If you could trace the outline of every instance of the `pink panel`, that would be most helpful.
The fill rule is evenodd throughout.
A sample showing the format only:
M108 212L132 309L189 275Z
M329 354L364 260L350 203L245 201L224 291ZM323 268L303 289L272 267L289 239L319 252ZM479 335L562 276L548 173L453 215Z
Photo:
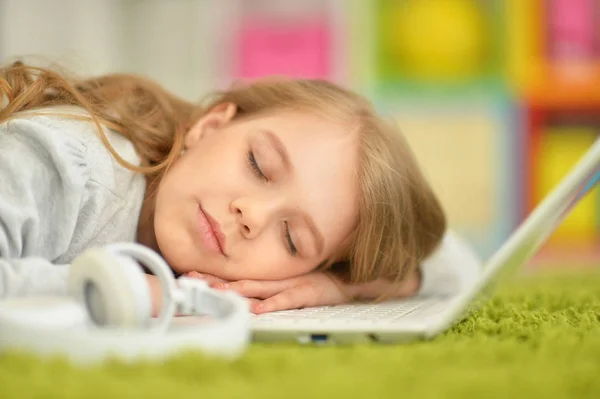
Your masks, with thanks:
M299 77L326 78L330 76L331 38L330 26L325 19L312 19L304 21L300 20L285 24L256 18L247 18L242 24L238 41L238 58L237 73L239 78L254 78L262 76L275 74Z
M595 0L551 0L549 3L549 19L548 24L550 57L560 59L588 59L593 57L598 50L595 42L596 30L594 18Z

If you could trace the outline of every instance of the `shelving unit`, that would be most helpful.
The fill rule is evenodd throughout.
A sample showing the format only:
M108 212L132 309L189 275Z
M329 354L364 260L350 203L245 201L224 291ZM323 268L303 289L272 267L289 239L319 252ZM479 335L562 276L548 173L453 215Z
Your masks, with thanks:
M518 211L520 219L540 201L596 139L600 138L600 32L597 27L600 23L600 4L594 0L556 0L546 1L536 0L527 2L511 0L511 11L523 25L512 37L511 48L521 50L513 54L512 81L515 98L521 105L523 112L522 140L524 173L521 181L522 205ZM578 259L600 258L600 196L596 190L590 193L572 212L551 237L541 257L546 258L572 256Z
M314 5L312 22L305 20L307 30L318 21L330 21L328 36L329 56L325 55L323 41L290 41L308 54L319 55L339 69L318 70L304 57L306 65L292 72L294 76L330 77L369 96L384 115L395 119L408 139L448 213L451 224L474 242L483 256L490 254L563 175L600 133L600 24L600 4L594 0L360 0L340 1L330 0ZM545 253L584 254L600 258L600 195L596 190L578 206L545 246ZM265 62L265 74L279 72L272 62ZM285 59L286 52L271 53L272 59Z

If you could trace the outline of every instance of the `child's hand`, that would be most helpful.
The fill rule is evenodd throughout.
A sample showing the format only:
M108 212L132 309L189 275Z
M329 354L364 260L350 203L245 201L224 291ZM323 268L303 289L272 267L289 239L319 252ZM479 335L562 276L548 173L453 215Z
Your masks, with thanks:
M206 281L210 286L213 286L219 283L227 283L228 281L215 276L209 274L201 273L194 271L192 271L185 274L186 277L195 278Z
M231 282L218 282L210 286L220 289L231 289L250 299L252 312L257 314L275 311L318 306L330 306L349 302L354 299L375 299L382 295L399 298L413 296L417 291L420 284L420 272L412 272L400 284L380 279L367 283L356 285L345 284L329 273L323 272L313 272L306 275L278 281L268 281L246 280Z
M317 306L330 306L349 302L354 298L367 299L374 299L381 295L388 294L394 297L407 297L413 295L418 290L420 283L420 274L416 272L411 274L401 283L393 283L383 280L379 280L359 285L353 285L345 284L329 273L323 272L313 272L305 275L283 280L244 280L229 282L211 275L191 272L185 276L206 280L211 287L219 289L231 289L250 299L252 312L257 314L283 310ZM157 316L160 310L162 299L159 281L155 276L147 275L152 299L152 315Z
M252 312L258 314L281 310L294 309L306 307L334 305L349 302L355 294L353 287L344 284L335 277L327 273L321 272L315 272L289 279L273 281L243 280L228 283L222 281L211 285L215 288L233 290L244 296L250 298Z

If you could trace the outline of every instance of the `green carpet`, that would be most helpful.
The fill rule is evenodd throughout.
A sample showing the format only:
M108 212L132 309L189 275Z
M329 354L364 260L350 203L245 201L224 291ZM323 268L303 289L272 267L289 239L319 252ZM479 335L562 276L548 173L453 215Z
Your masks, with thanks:
M353 347L304 347L293 345L253 345L242 358L232 363L203 359L199 354L190 354L170 360L163 364L139 364L131 366L112 363L90 369L77 369L59 360L43 362L23 355L6 356L0 359L0 398L152 398L156 397L193 398L375 398L600 398L600 271L589 271L584 273L567 273L522 277L503 284L489 304L447 333L431 341L394 346L368 345Z

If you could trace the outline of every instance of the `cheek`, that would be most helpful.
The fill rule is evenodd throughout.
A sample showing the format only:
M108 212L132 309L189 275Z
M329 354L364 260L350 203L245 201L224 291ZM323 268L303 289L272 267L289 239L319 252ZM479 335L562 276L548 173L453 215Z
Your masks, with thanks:
M280 243L272 236L265 236L264 239L244 242L244 248L239 252L244 254L236 263L229 266L234 279L280 280L294 277L302 275L314 270L315 266L313 263L301 258L293 258L287 254Z
M194 158L187 169L190 181L195 181L204 186L209 186L214 188L223 187L230 183L239 184L240 180L244 178L245 174L245 153L233 143L229 147L224 142L223 145L208 147L204 151L196 153Z

